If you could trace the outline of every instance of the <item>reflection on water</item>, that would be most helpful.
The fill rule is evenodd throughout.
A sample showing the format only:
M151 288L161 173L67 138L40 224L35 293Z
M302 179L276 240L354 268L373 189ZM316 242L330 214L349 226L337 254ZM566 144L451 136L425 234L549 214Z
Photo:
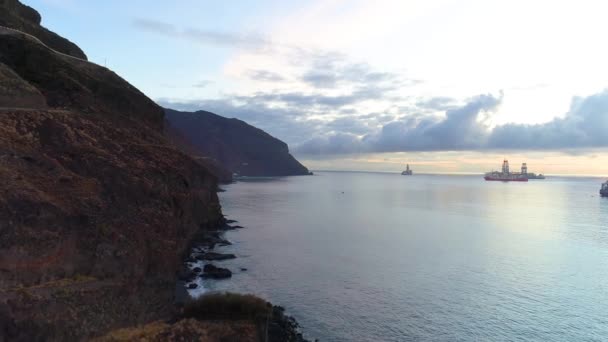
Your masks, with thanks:
M224 251L236 253L240 258L221 263L236 272L231 280L206 283L211 290L229 290L256 293L286 307L300 322L308 335L327 341L488 340L601 340L608 336L608 199L599 198L600 179L554 178L526 183L485 182L480 177L418 175L411 177L390 174L321 172L314 176L282 178L229 185L221 196L224 212L247 228L227 234L234 245L226 247Z

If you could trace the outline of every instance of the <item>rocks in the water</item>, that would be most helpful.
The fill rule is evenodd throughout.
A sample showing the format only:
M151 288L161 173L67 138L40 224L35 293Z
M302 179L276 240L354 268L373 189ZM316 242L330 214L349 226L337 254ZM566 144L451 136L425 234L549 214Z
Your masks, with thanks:
M227 254L211 252L207 252L199 255L197 257L198 260L224 260L233 259L237 257L233 254Z
M196 273L200 273L202 271L200 267L196 267L191 270Z
M242 268L241 266L240 271L244 272L248 270L247 268L243 267Z
M189 283L187 286L188 289L195 289L199 286L195 283Z
M232 245L232 243L226 239L222 238L219 238L215 240L215 243L220 246L223 246Z
M237 223L238 221L230 219L229 219L225 221L227 224L233 223Z
M185 262L190 262L188 263L196 262L196 258L194 256L190 255L185 259Z
M232 276L232 272L229 269L218 267L212 264L206 264L203 269L203 274L200 276L205 278L222 279L229 278Z
M243 226L239 225L231 225L227 223L220 226L220 229L225 231L237 229L241 229L244 228Z
M193 249L196 251L201 251L205 249L213 249L217 245L224 246L232 244L227 240L222 237L223 231L211 231L213 232L205 231L200 231L194 239L193 245L198 246ZM220 227L221 229L226 230L226 229Z
M218 242L219 246L225 246L232 245L232 243L230 241L226 240L223 241L219 243Z

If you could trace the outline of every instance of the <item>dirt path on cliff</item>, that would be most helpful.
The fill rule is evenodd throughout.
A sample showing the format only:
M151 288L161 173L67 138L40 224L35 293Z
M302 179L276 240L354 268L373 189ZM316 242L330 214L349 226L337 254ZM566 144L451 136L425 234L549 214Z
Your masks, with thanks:
M66 57L76 60L76 61L85 62L98 66L100 66L90 61L73 56L55 50L44 43L38 38L28 33L19 30L4 26L0 25L0 34L20 34L25 36L33 40L52 51L57 54Z

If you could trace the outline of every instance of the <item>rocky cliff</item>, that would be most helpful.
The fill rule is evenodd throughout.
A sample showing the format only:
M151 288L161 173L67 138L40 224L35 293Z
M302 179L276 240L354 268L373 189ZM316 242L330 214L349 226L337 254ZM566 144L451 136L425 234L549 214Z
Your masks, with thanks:
M47 29L41 26L41 16L37 11L30 7L21 3L17 0L0 0L0 26L12 28L27 33L37 38L43 43L53 49L61 53L86 60L87 58L83 51L77 45Z
M165 118L164 132L166 137L178 148L185 153L193 157L196 161L200 163L216 176L221 183L231 183L233 180L233 173L223 165L213 158L202 154L200 149L195 146L184 136L182 132L176 128Z
M181 112L165 108L166 117L172 126L187 138L202 156L210 157L216 160L227 169L242 176L272 176L305 175L309 173L308 169L298 162L289 152L287 144L280 140L273 137L267 133L238 119L229 119L206 111L188 112Z
M215 226L222 218L216 191L218 181L205 167L174 147L163 134L163 110L127 82L106 68L81 60L86 57L77 47L38 25L40 17L34 10L15 1L0 0L2 24L30 33L38 37L0 27L0 331L0 340L79 340L101 335L113 329L149 322L172 316L176 271L183 253L197 230Z

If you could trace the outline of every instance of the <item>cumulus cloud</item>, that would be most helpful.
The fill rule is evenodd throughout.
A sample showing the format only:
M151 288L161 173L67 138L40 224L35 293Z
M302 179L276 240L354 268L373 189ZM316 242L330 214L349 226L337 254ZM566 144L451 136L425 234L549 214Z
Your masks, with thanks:
M332 131L348 133L353 134L365 134L370 131L370 127L366 123L367 121L360 119L356 117L341 117L333 120L329 122L325 125L326 128Z
M329 155L344 154L365 152L365 147L360 138L356 135L348 133L337 133L325 136L313 138L296 147L295 152L306 155Z
M550 150L573 154L580 153L581 149L604 148L608 146L608 90L588 97L573 99L570 110L563 116L546 123L534 125L508 124L492 127L487 124L487 119L500 106L503 96L486 94L475 96L458 106L453 101L439 101L440 107L446 103L454 103L442 115L432 115L418 112L412 113L390 114L379 112L364 114L347 110L343 113L323 119L317 119L322 110L315 112L314 108L320 103L332 103L338 110L345 102L352 105L352 101L321 98L297 93L277 94L259 94L252 96L235 96L229 99L188 102L159 101L162 105L181 110L207 110L229 117L236 117L252 124L287 142L297 154L316 156L359 153L442 151ZM289 106L273 106L268 104L277 101ZM310 113L317 113L314 120Z
M492 112L500 105L502 98L502 96L480 95L472 98L465 105L447 111L444 117L420 116L407 116L402 119L385 124L378 132L367 134L359 138L357 143L351 142L351 152L377 152L420 151L457 150L477 149L483 146L484 142L487 138L488 129L484 121L484 113ZM331 144L335 142L333 138L341 134L330 133L330 135L323 138L313 138L297 147L296 151L303 154L322 153L329 151L345 151L346 147L341 146L338 150L322 144ZM340 142L345 139L341 136Z
M608 147L608 89L600 93L584 98L574 98L569 111L563 118L557 118L547 123L535 125L509 124L496 127L488 139L487 147L499 149L541 149L545 150L583 148Z
M420 116L408 116L385 124L379 131L360 136L359 141L354 143L350 153L361 152L433 151L492 150L558 150L569 154L580 153L580 149L608 148L608 90L585 98L574 98L570 109L564 116L546 123L533 125L519 124L506 124L491 128L486 125L486 114L492 112L500 105L502 96L480 95L471 99L465 105L447 110L444 117ZM296 151L304 154L325 153L331 151L344 153L344 146L337 149L323 145L333 143L331 132L322 138L317 137L307 141L296 147ZM440 105L447 101L440 100Z

